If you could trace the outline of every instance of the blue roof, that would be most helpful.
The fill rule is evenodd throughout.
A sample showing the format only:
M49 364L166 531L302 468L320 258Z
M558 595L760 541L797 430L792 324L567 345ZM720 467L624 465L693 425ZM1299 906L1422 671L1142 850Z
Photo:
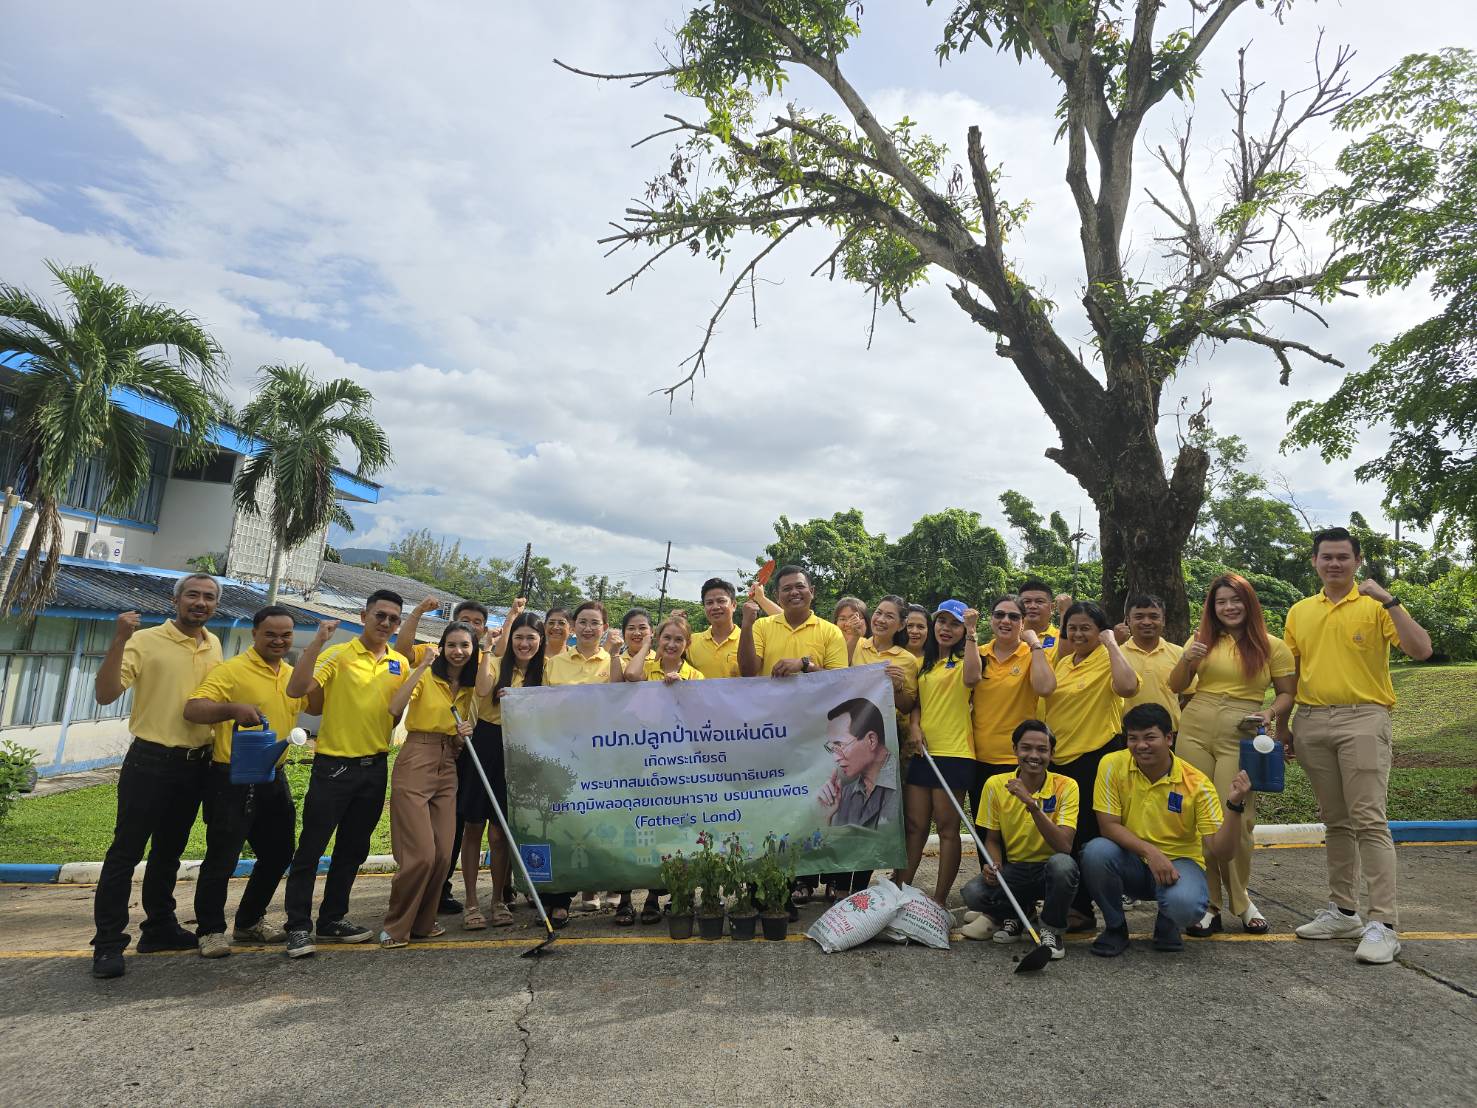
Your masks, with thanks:
M175 412L166 404L140 395L129 389L120 388L113 391L110 398L120 408L151 422L170 428L176 428L178 422ZM333 471L334 488L342 497L366 503L377 503L381 486L336 467ZM222 449L248 456L255 454L262 446L261 442L227 424L220 423L213 426L209 435L210 443ZM28 373L29 355L7 354L0 361L8 360L9 367Z

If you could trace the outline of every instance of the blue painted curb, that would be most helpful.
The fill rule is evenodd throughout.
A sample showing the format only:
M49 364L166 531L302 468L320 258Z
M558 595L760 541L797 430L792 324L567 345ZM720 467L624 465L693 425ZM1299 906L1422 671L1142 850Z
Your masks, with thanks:
M29 883L33 884L56 883L61 869L61 865L22 864L0 864L0 883Z
M1477 820L1453 820L1449 821L1393 821L1389 824L1395 842L1448 842L1477 840Z

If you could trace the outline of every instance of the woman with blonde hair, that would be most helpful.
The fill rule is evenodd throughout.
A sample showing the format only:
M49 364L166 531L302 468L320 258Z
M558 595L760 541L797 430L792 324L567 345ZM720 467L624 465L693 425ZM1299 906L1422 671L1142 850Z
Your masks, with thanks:
M1208 590L1198 629L1167 680L1172 692L1184 692L1198 679L1195 694L1181 716L1175 752L1212 779L1222 803L1240 766L1240 741L1260 728L1271 729L1277 717L1291 710L1296 686L1296 663L1284 641L1268 633L1260 601L1251 583L1239 574L1227 573L1214 580ZM1206 857L1209 908L1200 922L1185 929L1188 934L1201 938L1222 930L1221 909L1227 904L1250 934L1265 934L1270 925L1248 895L1255 808L1255 793L1247 797L1241 822L1242 838L1229 862ZM1272 704L1262 707L1269 685L1276 691Z

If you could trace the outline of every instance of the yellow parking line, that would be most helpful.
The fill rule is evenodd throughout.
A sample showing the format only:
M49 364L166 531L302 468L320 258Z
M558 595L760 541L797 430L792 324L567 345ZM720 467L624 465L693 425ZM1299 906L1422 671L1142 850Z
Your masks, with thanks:
M421 951L524 949L539 941L540 934L532 933L524 937L492 940L463 940L416 942L402 951ZM667 936L561 936L556 946L619 946L682 945L699 947L707 945L702 939L675 940ZM1189 945L1205 942L1218 943L1273 943L1298 941L1292 933L1262 935L1221 933L1205 939L1189 939ZM0 951L0 960L91 957L92 949L86 948L75 950L32 950ZM1401 941L1477 941L1477 932L1441 931L1401 931ZM362 944L327 944L321 949L334 952L361 953L379 950L377 942L367 942ZM243 946L233 947L236 953L281 954L281 946ZM194 951L170 951L138 956L147 958L166 957L198 957ZM1071 935L1068 940L1075 943L1092 941L1093 935ZM793 943L807 941L804 934L790 933L785 941ZM1130 936L1145 942L1153 937L1149 932ZM754 940L756 946L764 946L764 940ZM388 958L401 951L384 952ZM959 945L970 945L965 939Z

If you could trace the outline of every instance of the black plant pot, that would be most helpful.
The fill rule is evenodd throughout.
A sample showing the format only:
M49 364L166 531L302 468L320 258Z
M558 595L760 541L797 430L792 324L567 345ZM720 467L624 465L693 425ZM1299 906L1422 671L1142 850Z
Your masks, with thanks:
M789 922L788 915L784 913L774 914L765 913L760 917L762 924L762 931L764 939L772 941L783 941L787 938Z
M752 940L755 936L758 917L757 913L752 912L745 915L729 915L731 938L736 941L745 941Z
M700 938L707 940L716 940L721 938L723 934L724 916L720 915L698 915L697 921Z
M678 915L668 914L667 919L670 939L679 940L685 940L692 938L694 921L692 914Z

